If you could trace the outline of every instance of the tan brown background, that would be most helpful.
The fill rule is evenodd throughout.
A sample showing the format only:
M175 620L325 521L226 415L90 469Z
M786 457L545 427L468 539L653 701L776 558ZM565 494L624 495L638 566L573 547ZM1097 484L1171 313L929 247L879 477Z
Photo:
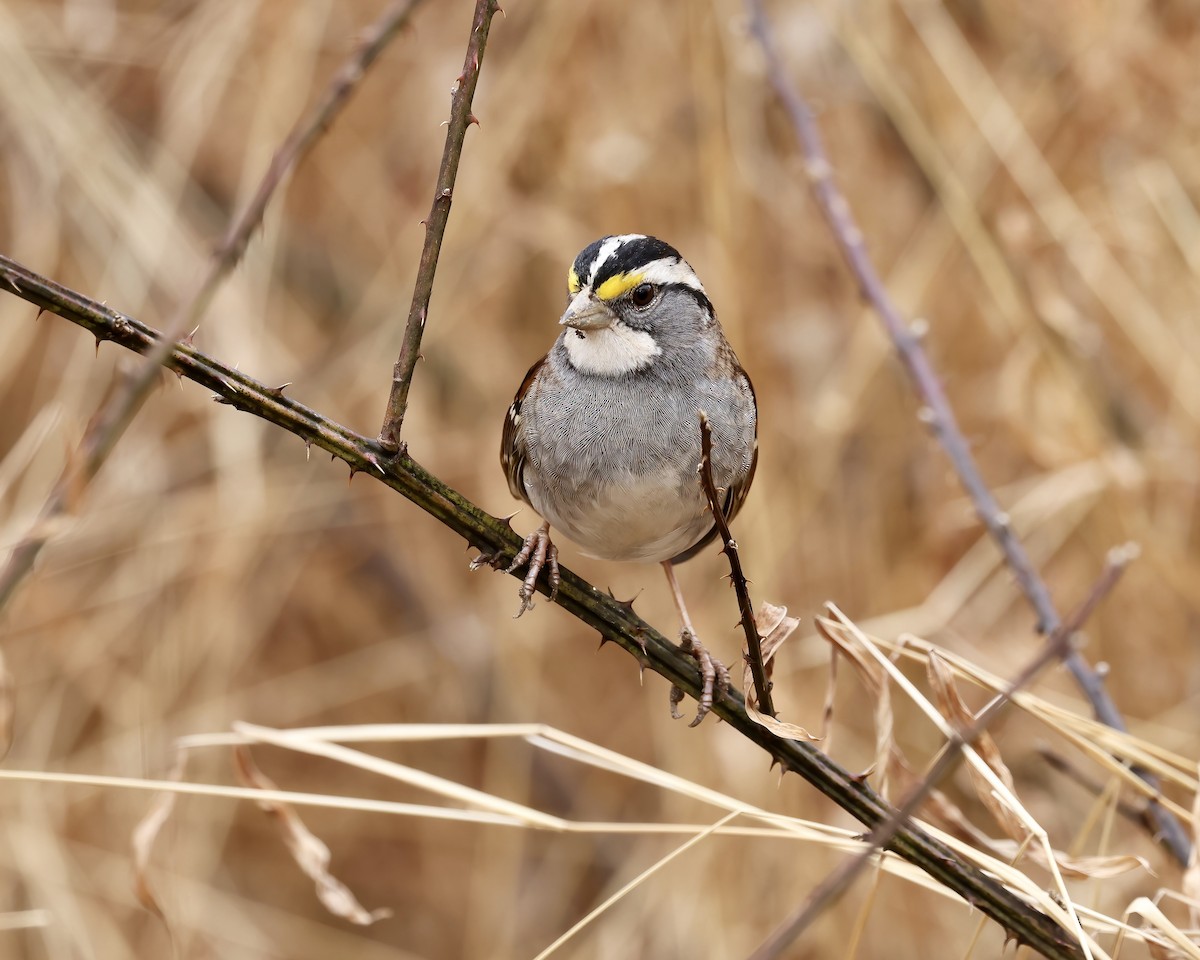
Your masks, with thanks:
M770 8L793 76L817 109L833 163L891 292L907 314L929 320L928 345L982 465L1064 609L1081 600L1111 544L1135 538L1145 553L1090 626L1088 658L1110 664L1110 691L1139 734L1196 755L1200 336L1200 33L1189 2L904 2L778 3ZM439 273L405 435L418 461L493 514L515 510L496 461L501 417L525 369L553 339L568 263L602 233L654 232L677 246L701 274L759 394L762 456L755 488L735 526L754 591L811 621L828 599L880 635L916 632L1007 675L1035 651L1034 619L979 528L872 316L865 312L808 195L790 132L769 94L737 0L511 0L492 30ZM258 421L169 376L0 623L19 713L7 767L155 777L166 772L173 738L247 720L268 725L542 721L776 811L847 825L847 818L806 784L768 771L765 756L715 721L691 731L667 718L667 686L547 603L514 622L516 580L468 571L464 544L399 497ZM163 323L302 109L317 97L382 3L285 0L4 2L0 2L0 251L151 324ZM158 844L154 880L182 958L526 958L678 842L667 838L569 837L357 813L309 811L305 819L333 849L333 868L369 907L391 906L396 918L362 930L326 916L261 812L226 799L184 799ZM472 3L428 2L290 184L196 336L196 345L369 436L377 432L401 332ZM48 927L0 933L0 956L167 957L170 938L131 896L128 839L150 796L126 790L0 783L0 911L50 910ZM721 838L690 851L561 951L563 958L744 956L839 860L805 845ZM124 356L8 295L0 298L0 538L9 546L23 534ZM575 819L713 821L714 811L511 745L449 744L377 751L462 782ZM966 908L886 878L859 886L804 936L793 957L840 957L861 920L861 957L963 957L979 921ZM1048 768L1035 751L1052 737L1016 718L997 734L1024 800L1061 848L1070 849L1093 797ZM260 748L261 766L285 788L428 803L429 796L334 764ZM681 571L694 616L717 655L737 659L736 610L715 551ZM674 616L658 569L587 561L564 543L563 561L671 631ZM818 724L828 650L811 636L788 648L775 687L786 720ZM1180 884L1178 872L1136 827L1120 822L1106 850L1143 853L1158 869L1103 884L1097 905L1117 914L1133 896ZM843 670L832 755L855 770L870 763L874 735L868 693ZM916 764L938 745L930 727L901 703L897 732ZM194 757L191 779L233 782L227 752ZM1074 704L1072 684L1054 674L1038 690ZM950 793L994 833L963 779ZM998 956L1003 935L987 924L975 956Z

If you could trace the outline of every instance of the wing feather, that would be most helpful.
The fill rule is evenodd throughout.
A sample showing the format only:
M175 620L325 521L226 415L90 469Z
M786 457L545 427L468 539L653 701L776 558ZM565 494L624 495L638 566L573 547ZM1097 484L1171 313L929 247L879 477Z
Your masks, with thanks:
M502 432L500 455L501 464L507 479L509 488L514 497L529 502L523 480L523 474L526 461L527 451L522 424L522 406L534 382L539 375L548 358L544 356L531 366L506 414Z

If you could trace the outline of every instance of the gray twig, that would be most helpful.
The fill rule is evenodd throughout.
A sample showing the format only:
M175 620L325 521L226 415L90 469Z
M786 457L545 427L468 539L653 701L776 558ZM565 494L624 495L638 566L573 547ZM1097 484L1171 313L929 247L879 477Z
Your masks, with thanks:
M1008 516L1000 507L980 473L938 377L916 333L906 325L869 258L862 237L846 199L834 181L832 169L811 109L788 78L760 0L747 0L751 30L764 51L770 82L786 109L800 143L813 193L864 299L875 308L924 406L921 415L945 450L980 519L1000 549L1019 586L1038 617L1038 629L1044 636L1056 633L1061 621L1045 584L1013 530ZM1098 674L1076 649L1065 650L1063 661L1092 706L1096 718L1119 731L1128 729ZM1147 810L1154 832L1182 865L1187 863L1192 845L1177 819L1153 800ZM1157 777L1138 769L1138 776L1158 790Z

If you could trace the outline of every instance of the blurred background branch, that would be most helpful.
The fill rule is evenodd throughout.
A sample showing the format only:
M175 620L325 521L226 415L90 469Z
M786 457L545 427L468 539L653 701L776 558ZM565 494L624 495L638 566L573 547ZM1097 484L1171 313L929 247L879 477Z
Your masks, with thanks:
M335 120L374 61L400 29L404 27L421 0L396 0L367 32L354 53L331 80L322 98L295 126L276 153L252 198L231 225L194 292L179 304L156 343L136 370L127 371L91 421L30 529L13 548L0 571L0 611L5 607L52 535L60 531L66 518L78 509L81 498L154 387L174 343L188 330L190 339L221 284L241 261L254 230L260 227L268 204L277 188Z
M1008 513L1001 508L979 470L941 382L921 343L928 323L906 324L872 263L850 205L836 183L813 113L788 77L761 0L747 0L753 32L766 56L770 81L787 110L806 161L806 171L820 209L860 289L861 295L877 312L924 406L918 415L929 426L947 454L980 519L998 545L1017 582L1038 617L1038 631L1051 637L1060 632L1061 621L1046 585L1014 530ZM1088 699L1098 719L1117 730L1126 731L1128 727L1100 677L1078 650L1063 646L1063 661ZM1188 865L1192 845L1178 820L1153 799L1147 806L1147 822L1152 834L1170 850L1180 865ZM1154 775L1140 769L1138 773L1156 790L1160 787Z

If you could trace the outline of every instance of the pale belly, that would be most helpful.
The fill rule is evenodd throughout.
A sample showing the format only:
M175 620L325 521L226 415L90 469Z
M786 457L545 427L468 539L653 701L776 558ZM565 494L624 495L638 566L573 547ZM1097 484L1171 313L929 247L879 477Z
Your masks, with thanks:
M660 474L618 475L602 486L589 485L565 502L560 498L550 499L544 496L539 484L527 476L527 486L533 506L550 524L575 542L586 555L609 560L655 562L671 559L690 548L708 532L713 524L697 480L694 490L680 490L678 469L669 469Z

